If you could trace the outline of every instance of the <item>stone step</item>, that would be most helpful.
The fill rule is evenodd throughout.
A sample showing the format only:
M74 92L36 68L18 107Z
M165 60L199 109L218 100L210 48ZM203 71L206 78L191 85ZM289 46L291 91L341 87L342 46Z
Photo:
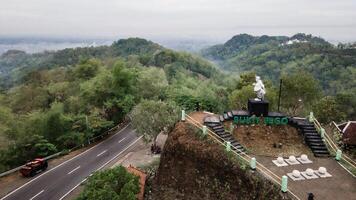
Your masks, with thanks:
M236 150L234 151L238 153L245 152L245 149L241 148L237 148L233 150Z
M321 135L319 133L315 132L306 132L301 134L305 135L303 136L310 135Z
M225 129L224 128L221 128L217 129L213 129L213 131L217 133L220 132L225 132Z
M322 154L314 153L314 156L317 157L330 157L330 154Z
M231 135L230 134L226 134L221 136L220 137L227 141L230 139Z
M234 141L230 144L236 145L240 145L240 144L235 138Z
M312 146L313 145L310 146L312 150L326 150L327 152L327 149L325 145L323 146L318 145Z
M329 156L330 155L328 151L324 150L314 150L313 152L315 156Z
M212 131L215 133L219 135L222 134L226 133L225 132L224 130L220 130L216 131Z
M221 123L206 123L206 127L207 126L211 128L218 127L218 126L222 126Z
M230 133L222 132L224 133L219 133L218 135L223 138L226 138L231 136Z
M321 140L322 139L320 135L305 135L305 138L308 139L320 139Z
M311 125L303 125L297 124L298 127L302 129L315 128L314 125L310 124Z
M235 152L238 153L242 153L246 151L243 149L236 149Z
M233 147L237 148L236 149L240 150L244 150L244 149L241 145L237 145Z
M317 139L312 138L310 139L306 138L307 143L322 143L323 145L323 140L322 142L321 138Z
M325 144L323 143L318 142L320 143L313 142L310 142L309 145L312 146L325 146Z
M304 130L315 130L317 129L313 126L308 127L310 126L305 127L301 128Z
M315 129L302 129L300 130L304 133L309 132L313 133L317 133L317 130Z
M224 129L225 128L221 125L217 126L212 127L213 130L222 129L220 128Z
M229 135L229 137L227 137L223 138L227 141L230 141L231 143L235 141L235 139L231 136L233 135Z
M305 135L303 136L320 136L320 134L319 133L307 132L303 134Z
M305 131L307 132L302 132L303 135L321 135L316 131Z
M240 145L232 145L237 149L245 149Z
M225 131L219 131L214 133L217 133L215 134L222 135L230 135L230 133Z

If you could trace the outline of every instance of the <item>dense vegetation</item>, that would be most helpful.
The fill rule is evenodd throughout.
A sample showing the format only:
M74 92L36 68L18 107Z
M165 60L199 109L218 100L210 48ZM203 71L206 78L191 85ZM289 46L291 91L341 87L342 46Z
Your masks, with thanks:
M315 95L316 98L305 97L296 95L291 89L289 85L283 84L282 91L294 95L291 97L283 94L282 103L290 104L284 112L287 112L292 104L297 105L298 99L300 99L304 106L311 108L323 122L330 122L330 120L350 120L356 118L356 113L355 109L356 103L356 49L350 45L342 45L334 46L321 38L303 34L297 34L291 37L279 36L264 36L256 37L245 34L235 36L224 44L214 46L202 51L204 56L218 63L225 70L240 73L252 72L257 74L265 80L270 80L275 87L278 87L280 78L287 82L286 77L291 76L290 78L297 79L301 77L292 75L299 74L310 74L312 79L316 79L316 86L321 88L322 92ZM310 85L305 83L300 89L303 90ZM302 80L297 84L303 84ZM295 101L289 101L292 97ZM289 102L285 102L287 97Z
M252 90L252 84L255 80L255 73L261 75L267 88L267 97L271 104L271 110L277 110L278 92L278 80L280 73L283 81L281 110L291 115L305 115L312 109L323 122L355 118L356 99L355 94L355 56L350 49L334 47L321 39L303 35L298 35L293 38L306 42L284 45L291 38L283 37L254 37L245 35L234 37L226 50L224 44L207 49L204 54L219 61L225 70L237 71L239 75L223 72L209 62L197 56L182 52L170 50L152 42L138 38L122 39L109 46L79 48L33 54L12 50L0 56L0 172L20 165L36 156L44 156L85 144L89 138L99 135L125 119L130 112L135 126L149 140L154 139L159 132L166 132L174 123L180 110L205 110L218 113L231 109L245 109L247 99L255 96ZM138 122L151 115L151 121L147 120L144 126ZM312 58L322 58L322 62L318 60ZM240 46L235 50L234 45Z
M86 143L87 139L99 135L123 120L136 104L138 109L148 101L161 101L163 105L172 105L189 110L202 109L218 112L222 112L225 108L224 104L227 100L226 89L228 84L218 79L220 72L208 62L198 57L185 53L174 52L144 39L133 38L125 40L120 40L107 47L67 49L61 51L30 55L22 52L10 51L1 56L0 63L6 63L6 68L2 64L0 68L4 72L2 80L12 80L3 85L3 89L0 95L0 172L20 165L37 156L45 156L63 150L72 148ZM18 56L23 57L24 61L19 61ZM147 106L156 106L154 103Z
M92 199L99 200L136 200L140 189L138 177L132 174L128 173L126 169L121 166L119 166L112 169L109 169L102 171L97 172L90 176L87 182L85 183L84 190L76 200L88 200Z

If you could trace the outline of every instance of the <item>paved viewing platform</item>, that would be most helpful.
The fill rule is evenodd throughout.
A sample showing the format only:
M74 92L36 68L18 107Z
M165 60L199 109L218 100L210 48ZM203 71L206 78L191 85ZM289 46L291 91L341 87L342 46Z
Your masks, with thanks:
M277 157L261 154L255 156L252 150L249 155L256 158L257 161L266 167L279 177L290 174L293 174L293 170L297 170L303 174L308 172L308 168L313 170L316 174L320 168L328 170L326 172L332 176L325 176L323 177L315 174L315 178L307 178L296 179L288 178L288 190L292 191L296 195L301 199L307 199L308 193L313 193L315 199L329 200L356 199L356 178L338 163L332 156L316 157L312 154L308 153L310 162L301 163L293 165L278 166L272 161L277 159ZM231 112L230 117L228 112L223 115L218 115L200 112L192 113L192 117L200 122L204 121L207 125L220 123L221 124L226 121L232 121L234 114L238 114L234 111L235 113ZM301 145L305 145L306 149L308 145L310 150L314 150L306 143L301 141ZM306 134L302 131L293 134L303 135ZM293 123L288 123L288 126L295 127ZM302 155L292 155L298 157ZM284 158L288 161L288 156ZM223 117L223 121L219 119ZM215 131L214 127L212 130Z
M315 199L328 200L351 200L352 198L356 199L356 178L346 171L343 167L338 164L338 162L331 157L326 158L322 158L310 157L309 159L314 162L309 164L290 165L283 167L277 167L272 161L275 157L257 156L256 157L257 160L273 172L279 176L282 176L292 172L294 170L304 171L309 168L316 170L320 167L325 167L332 176L333 177L311 179L307 179L298 181L294 181L288 177L288 189L293 191L297 196L307 200L307 193L314 193Z

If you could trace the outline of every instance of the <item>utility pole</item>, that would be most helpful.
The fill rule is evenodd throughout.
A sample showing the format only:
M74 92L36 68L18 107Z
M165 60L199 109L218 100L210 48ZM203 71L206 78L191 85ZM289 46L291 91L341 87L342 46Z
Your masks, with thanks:
M278 100L278 112L280 112L280 103L281 99L282 87L282 79L280 79L279 95Z

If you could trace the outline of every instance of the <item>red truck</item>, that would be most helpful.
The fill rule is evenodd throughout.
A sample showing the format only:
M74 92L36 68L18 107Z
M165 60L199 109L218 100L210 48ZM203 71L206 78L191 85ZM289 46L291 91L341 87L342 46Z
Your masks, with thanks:
M32 161L27 163L20 169L20 173L25 177L30 177L34 176L38 173L47 169L48 165L47 161L41 158L37 158Z

